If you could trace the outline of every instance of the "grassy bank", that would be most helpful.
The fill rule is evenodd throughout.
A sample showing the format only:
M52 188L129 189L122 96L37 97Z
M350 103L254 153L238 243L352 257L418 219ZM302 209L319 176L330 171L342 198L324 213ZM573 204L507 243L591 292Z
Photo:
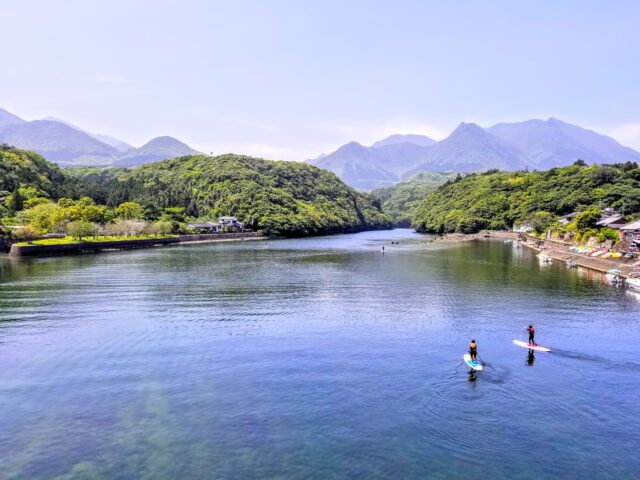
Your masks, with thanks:
M76 238L69 236L61 238L52 238L36 240L29 242L19 242L15 244L18 246L28 246L33 245L44 246L67 245L81 243L92 243L113 242L122 241L145 240L149 240L167 238L177 238L179 235L166 235L162 236L144 235L137 235L135 236L107 236L87 237L80 240Z

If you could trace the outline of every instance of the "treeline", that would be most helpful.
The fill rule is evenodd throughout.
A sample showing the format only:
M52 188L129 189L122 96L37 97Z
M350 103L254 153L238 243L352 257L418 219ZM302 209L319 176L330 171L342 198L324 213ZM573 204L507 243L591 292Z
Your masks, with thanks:
M416 208L426 195L434 191L441 185L447 181L456 178L457 173L448 173L422 172L410 178L391 187L387 187L374 190L371 193L376 200L381 204L383 210L391 219L396 226L403 227L407 227L411 226L415 213Z
M510 229L517 223L532 223L540 230L550 225L560 216L575 211L610 207L625 215L633 215L640 212L640 170L635 162L609 165L587 165L580 160L571 166L541 171L500 172L495 170L483 173L472 174L449 181L427 196L417 205L412 225L420 232L446 233L451 232L474 233L484 229Z
M131 220L131 215L121 216L123 205L133 205L136 219L151 222L172 222L174 226L189 221L216 220L219 216L230 215L238 217L250 229L276 235L297 236L388 228L391 224L371 195L359 193L346 185L334 174L303 163L270 161L237 155L208 156L200 155L178 158L131 169L114 168L102 169L89 168L61 169L33 152L19 150L8 146L0 146L0 216L5 224L16 223L27 224L43 232L52 231L71 221L84 221L105 225L112 223L118 219ZM45 209L49 214L49 223L33 220ZM82 210L80 217L70 211Z

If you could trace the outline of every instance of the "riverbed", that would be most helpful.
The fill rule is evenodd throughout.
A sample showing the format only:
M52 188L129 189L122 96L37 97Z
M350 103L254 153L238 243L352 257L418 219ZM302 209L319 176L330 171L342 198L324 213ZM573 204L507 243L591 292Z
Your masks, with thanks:
M640 296L604 283L601 275L538 263L534 252L495 239L440 246L408 229L292 240L180 246L172 248L41 259L0 259L0 477L16 479L82 478L367 479L481 478L504 479L565 478L632 479L640 470L637 447L640 323ZM473 336L487 368L474 379L460 361ZM512 345L513 338L526 340L525 325L536 326L538 343L554 350L529 357L527 350Z

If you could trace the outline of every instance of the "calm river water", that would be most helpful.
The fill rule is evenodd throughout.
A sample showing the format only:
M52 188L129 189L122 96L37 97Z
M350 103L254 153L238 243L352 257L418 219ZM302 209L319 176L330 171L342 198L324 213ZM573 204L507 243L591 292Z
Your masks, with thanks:
M106 254L32 260L0 258L0 477L12 479L133 478L308 479L524 479L557 478L630 479L640 476L639 434L640 418L640 297L602 283L601 276L567 269L562 265L541 266L531 252L497 240L450 246L422 246L425 238L406 229L309 239L188 246ZM525 327L530 321L537 327L537 342L555 349L530 361L527 351L511 344L514 338L526 339ZM488 367L473 382L460 360L473 336Z

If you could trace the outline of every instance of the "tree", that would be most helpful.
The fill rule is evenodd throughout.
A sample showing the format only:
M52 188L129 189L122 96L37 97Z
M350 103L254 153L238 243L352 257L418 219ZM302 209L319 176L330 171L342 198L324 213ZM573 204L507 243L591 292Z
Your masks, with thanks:
M540 211L529 216L525 222L531 226L535 232L539 234L545 232L553 224L555 220L555 216L549 212L544 211Z
M169 221L158 221L154 223L156 233L160 235L168 235L172 233L173 229L173 223Z
M29 209L24 211L23 216L29 226L45 233L52 232L60 225L62 217L63 209L53 202L50 202L37 205Z
M84 237L95 236L97 232L97 228L95 224L85 221L75 221L67 224L66 228L67 234L73 237L80 242Z
M576 216L575 223L577 230L583 232L587 230L595 228L598 221L601 215L601 211L596 207L590 207Z
M119 218L125 220L130 220L139 219L143 217L143 209L141 205L135 202L124 202L118 206L115 210L115 215Z
M29 226L23 226L12 231L12 237L19 241L27 241L29 242L40 236L40 232L34 228Z
M8 197L6 201L6 205L9 211L14 212L14 213L20 211L24 208L24 200L18 188L13 193L13 194Z

